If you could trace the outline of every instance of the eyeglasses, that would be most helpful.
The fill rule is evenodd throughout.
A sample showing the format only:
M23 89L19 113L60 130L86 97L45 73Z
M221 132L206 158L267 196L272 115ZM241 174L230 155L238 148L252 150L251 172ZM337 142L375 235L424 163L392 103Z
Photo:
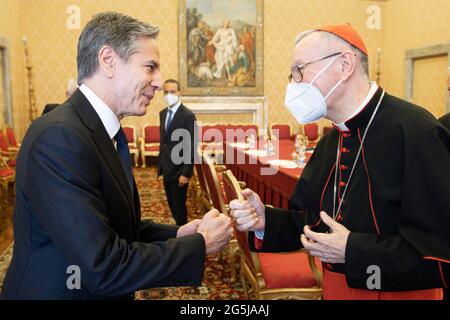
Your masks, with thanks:
M314 63L333 57L341 54L343 52L337 52L332 54L314 61L306 63L299 65L295 65L291 67L291 73L288 78L290 83L294 78L294 81L298 83L302 82L303 78L303 71L305 68L307 66Z

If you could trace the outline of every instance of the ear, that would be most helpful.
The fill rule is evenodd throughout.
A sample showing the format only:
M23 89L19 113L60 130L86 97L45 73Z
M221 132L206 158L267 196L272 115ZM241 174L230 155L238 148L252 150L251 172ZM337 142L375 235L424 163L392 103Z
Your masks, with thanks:
M343 54L341 58L341 63L339 67L340 68L341 76L341 80L345 82L346 81L353 75L356 69L356 65L357 61L356 62L357 57L355 53L348 51Z
M99 51L98 55L99 67L100 72L108 78L112 78L114 76L116 69L116 63L118 58L117 54L113 48L109 46L103 46Z

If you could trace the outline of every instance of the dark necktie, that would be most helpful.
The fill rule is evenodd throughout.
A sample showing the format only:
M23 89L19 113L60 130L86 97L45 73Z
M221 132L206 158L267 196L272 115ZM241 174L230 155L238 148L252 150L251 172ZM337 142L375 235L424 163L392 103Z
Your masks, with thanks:
M117 150L123 166L129 183L132 191L133 191L133 179L131 163L131 159L128 145L128 141L122 128L121 126L115 137L115 139L117 143Z
M172 121L173 116L173 112L169 107L168 112L168 119L165 130L166 130L166 133L169 128Z

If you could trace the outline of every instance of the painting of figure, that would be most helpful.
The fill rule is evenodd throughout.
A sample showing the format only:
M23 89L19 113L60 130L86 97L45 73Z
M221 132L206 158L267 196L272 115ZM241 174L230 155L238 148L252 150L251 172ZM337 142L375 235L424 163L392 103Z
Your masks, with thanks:
M180 0L180 28L179 32L180 46L180 77L181 83L188 95L202 95L206 93L210 95L262 95L262 0Z

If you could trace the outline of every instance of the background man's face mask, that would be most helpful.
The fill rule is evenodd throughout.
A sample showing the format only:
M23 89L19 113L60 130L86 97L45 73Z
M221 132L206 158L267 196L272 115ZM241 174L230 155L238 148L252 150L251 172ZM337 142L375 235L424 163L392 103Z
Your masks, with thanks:
M310 83L289 83L286 88L285 105L290 112L300 124L303 124L316 121L327 115L327 109L326 100L336 89L342 82L342 80L338 81L336 85L331 89L325 97L322 94L319 89L315 86L313 84L316 80L340 55L333 59L314 77Z
M164 101L166 105L166 106L170 107L175 105L179 100L179 98L178 96L174 94L169 93L165 95L164 96Z

